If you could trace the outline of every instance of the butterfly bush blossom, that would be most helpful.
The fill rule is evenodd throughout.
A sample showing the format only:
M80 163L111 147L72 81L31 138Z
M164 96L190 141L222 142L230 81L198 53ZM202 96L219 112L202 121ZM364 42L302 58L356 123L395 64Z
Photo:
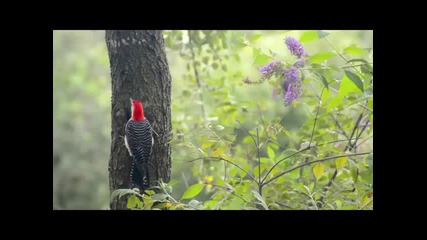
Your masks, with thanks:
M306 61L303 59L301 59L296 62L294 64L295 67L302 68L304 67Z
M291 66L289 69L284 72L285 79L282 83L283 93L284 97L285 105L286 106L290 105L292 102L299 98L300 94L301 94L302 80L299 75L298 69L294 66Z
M271 62L265 66L259 68L259 71L265 76L273 74L275 70L277 65L281 63L280 62L275 60Z
M308 56L308 52L304 50L303 46L294 38L290 37L286 37L288 38L285 38L285 43L290 51L292 55L296 56L296 57L300 58L303 56Z

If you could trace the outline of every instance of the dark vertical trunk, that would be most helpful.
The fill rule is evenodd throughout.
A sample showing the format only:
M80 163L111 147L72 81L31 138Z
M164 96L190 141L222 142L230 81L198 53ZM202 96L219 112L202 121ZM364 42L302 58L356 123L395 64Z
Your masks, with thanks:
M112 112L111 153L109 163L109 171L110 193L117 189L130 187L130 172L132 159L129 155L124 143L124 133L125 125L130 117L130 98L142 100L146 117L150 122L154 130L157 134L153 133L154 141L151 159L150 174L150 185L156 185L159 180L169 183L171 172L171 148L169 144L171 137L171 110L170 106L171 96L171 78L165 52L162 31L127 31L106 30L106 41L110 62L112 85ZM125 201L115 201L110 204L111 209L124 209L126 205Z

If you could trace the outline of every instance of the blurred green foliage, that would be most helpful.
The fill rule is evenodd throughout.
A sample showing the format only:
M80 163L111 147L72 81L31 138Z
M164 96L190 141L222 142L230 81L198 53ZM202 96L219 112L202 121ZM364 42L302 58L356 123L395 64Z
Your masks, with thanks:
M325 200L325 209L372 209L372 155L344 158L318 163L295 170L265 185L261 196L254 179L267 181L285 170L308 161L343 154L346 147L346 142L326 143L344 139L339 128L345 129L348 138L351 133L360 113L364 113L362 124L370 119L370 123L360 138L364 141L357 150L361 152L372 150L372 94L371 85L373 61L372 31L330 31L324 32L310 31L178 31L164 31L168 61L172 77L172 120L174 137L172 143L172 180L161 198L163 205L165 195L177 200L171 208L184 208L186 202L190 208L205 209L251 209L255 207L273 209L316 209L315 203L320 197L323 189L337 168L338 174ZM53 160L54 166L53 207L63 209L104 209L108 207L109 198L108 183L108 160L110 148L110 83L108 58L104 41L104 31L54 31L54 139ZM266 64L274 59L279 59L289 65L295 61L282 41L287 36L298 38L310 55L311 65L305 67L304 76L303 96L292 106L284 107L280 86L281 78L273 78L261 84L244 84L244 78L256 82L259 77L258 67ZM307 147L311 139L319 145L282 162L269 172L272 166L285 157ZM244 171L223 161L209 161L209 157L225 159L241 167ZM135 196L129 204L140 209L139 201ZM351 64L358 65L353 68L344 59L356 59ZM316 114L318 117L313 135L312 130ZM317 115L318 95L322 101ZM326 81L329 85L329 90L323 90ZM144 203L154 204L144 197ZM362 130L358 127L356 134Z

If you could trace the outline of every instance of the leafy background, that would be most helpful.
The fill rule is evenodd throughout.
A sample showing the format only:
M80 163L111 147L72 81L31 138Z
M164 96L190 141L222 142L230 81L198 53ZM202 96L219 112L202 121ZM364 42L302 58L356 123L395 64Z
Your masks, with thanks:
M372 151L373 111L372 77L373 67L373 31L164 31L168 61L172 77L172 122L173 126L172 157L172 180L167 186L170 197L177 200L173 206L187 206L198 209L319 209L316 205L324 192L324 188L337 169L337 175L325 197L323 209L373 209L373 154L339 158L296 169L264 185L261 195L255 180L263 179L274 164L289 155L308 147L310 142L318 145L284 160L271 171L266 181L286 170L313 160L344 154ZM110 147L110 116L111 82L109 74L109 62L104 39L105 31L53 31L53 110L53 209L107 209L110 198L108 183L108 162ZM258 68L275 59L282 60L287 67L297 60L291 56L283 41L286 36L296 37L310 54L310 64L304 68L303 94L301 98L290 106L284 106L280 83L283 79L274 77L260 84L245 84L244 79L255 82L261 78ZM349 148L347 139L354 131L356 136L360 133L357 145L354 149ZM235 163L245 171L223 161L213 161L220 158ZM136 198L132 198L132 205L139 208Z

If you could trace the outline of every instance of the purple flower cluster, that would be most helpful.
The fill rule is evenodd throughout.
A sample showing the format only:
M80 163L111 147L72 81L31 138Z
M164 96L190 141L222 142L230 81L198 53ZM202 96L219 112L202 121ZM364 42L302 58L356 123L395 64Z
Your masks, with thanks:
M283 92L285 104L285 106L287 106L297 99L298 99L301 93L302 84L302 80L299 75L298 69L294 66L291 66L289 69L284 72L285 79L282 83Z
M306 52L301 44L296 39L291 37L287 37L286 39L285 37L285 43L290 51L292 55L296 56L299 58L301 58L303 56L308 56L308 52Z
M296 62L294 64L295 67L302 68L304 67L306 61L303 59L301 59Z
M271 74L274 70L274 67L279 63L281 62L275 60L271 62L270 63L263 67L260 67L259 70L263 75L267 75Z

